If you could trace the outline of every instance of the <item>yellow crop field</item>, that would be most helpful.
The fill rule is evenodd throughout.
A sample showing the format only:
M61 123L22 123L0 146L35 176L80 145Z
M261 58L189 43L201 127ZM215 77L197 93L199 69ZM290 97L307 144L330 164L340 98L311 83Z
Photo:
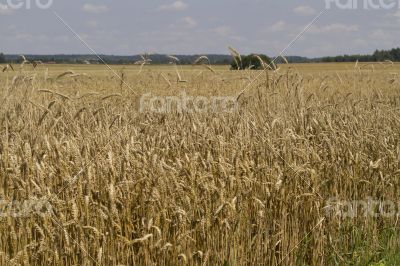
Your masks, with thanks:
M0 75L0 265L379 265L398 265L400 261L399 213L400 157L400 63L279 64L278 69L232 71L228 66L134 65L38 65L35 69L29 64L6 69Z

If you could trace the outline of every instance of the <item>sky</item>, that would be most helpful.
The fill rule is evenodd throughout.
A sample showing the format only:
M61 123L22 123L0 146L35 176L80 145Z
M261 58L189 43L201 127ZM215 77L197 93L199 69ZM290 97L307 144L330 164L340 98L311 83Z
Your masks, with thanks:
M0 51L9 54L88 54L94 51L101 54L130 55L142 53L191 54L229 53L227 46L231 46L243 54L262 53L271 56L279 54L291 43L284 55L295 55L311 57L329 56L343 54L366 54L378 49L388 49L400 46L400 0L215 0L80 0L0 0ZM304 28L319 15L320 15L305 32ZM73 32L77 33L83 41L77 38Z

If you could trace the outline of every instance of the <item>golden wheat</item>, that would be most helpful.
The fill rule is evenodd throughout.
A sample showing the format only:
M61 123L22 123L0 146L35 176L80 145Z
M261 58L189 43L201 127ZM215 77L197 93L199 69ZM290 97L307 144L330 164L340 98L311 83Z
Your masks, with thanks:
M170 57L173 66L150 66L142 72L143 62L136 66L124 66L124 81L135 89L138 95L179 96L183 91L189 96L214 97L234 96L241 92L238 102L239 109L232 112L140 112L139 98L99 66L91 65L68 67L48 66L48 70L37 67L9 77L12 72L2 73L0 135L0 265L338 265L379 263L385 251L399 254L397 217L358 216L344 219L329 198L355 200L371 198L376 200L398 202L400 144L399 140L400 116L399 64L391 62L363 65L356 64L286 65L269 67L259 56L255 56L263 66L264 75L257 71L230 71L227 66L211 66L208 59L200 56L193 66L181 66L176 58ZM16 203L34 202L47 198L52 209L41 206L25 210ZM61 78L87 72L92 79ZM240 54L230 47L233 56L240 65ZM253 83L244 91L250 79Z

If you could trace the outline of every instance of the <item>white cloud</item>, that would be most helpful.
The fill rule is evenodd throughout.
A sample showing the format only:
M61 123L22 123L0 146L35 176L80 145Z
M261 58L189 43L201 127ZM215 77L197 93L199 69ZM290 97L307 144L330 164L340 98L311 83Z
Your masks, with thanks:
M372 31L366 35L368 38L368 43L370 47L373 46L371 47L382 49L390 49L394 47L398 46L399 41L397 31L386 31L381 29L372 30Z
M391 36L391 34L380 29L376 30L373 30L369 35L370 38L378 40L385 40L390 38Z
M353 24L349 24L333 23L334 24L322 25L323 26L314 25L310 26L306 33L306 34L323 35L327 34L354 33L360 30L358 25ZM304 29L298 25L286 22L287 21L280 20L269 27L265 30L262 31L263 34L267 34L285 32L290 38L294 38L299 34L297 33ZM307 37L301 36L299 40L307 39Z
M190 17L184 17L182 20L182 21L187 27L192 28L197 26L198 24L196 20L194 18Z
M83 10L88 13L97 14L99 14L104 13L108 11L108 7L105 5L100 5L86 4L83 6Z
M311 8L313 7L305 6L299 6L297 7L293 10L296 14L304 16L308 16L315 15L316 13L315 9Z
M229 35L231 32L231 28L228 26L219 26L221 27L217 27L212 30L213 32L219 34L217 35L225 36Z
M268 28L272 31L275 32L279 32L285 30L286 26L287 25L285 21L279 21L277 22Z
M94 28L98 27L99 23L98 21L92 20L93 21L88 21L87 24L89 27Z
M5 5L0 3L0 15L7 15L12 13L12 9L7 5Z
M395 17L400 18L400 10L399 10L392 15Z
M188 7L188 5L182 1L180 0L173 2L172 4L168 4L162 5L158 7L158 10L163 11L182 11L187 9Z
M30 42L34 40L34 36L32 34L26 33L17 33L14 37L18 40L28 41Z
M338 23L333 23L333 24L322 26L319 27L315 25L311 26L308 31L311 33L321 34L326 33L342 33L355 32L359 31L359 26L357 25L349 25Z
M322 28L323 31L326 32L356 32L359 30L359 26L357 25L348 25L337 23L333 23L335 24L328 25Z

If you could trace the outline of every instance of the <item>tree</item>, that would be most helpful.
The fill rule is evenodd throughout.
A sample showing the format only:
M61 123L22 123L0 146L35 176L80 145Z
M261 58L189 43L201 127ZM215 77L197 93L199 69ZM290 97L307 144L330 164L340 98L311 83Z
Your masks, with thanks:
M0 64L6 63L6 61L5 57L3 53L0 53Z
M241 56L241 58L235 58L231 63L231 69L234 70L241 70L248 69L259 70L268 67L269 64L272 69L275 66L271 65L271 60L268 56L264 55L261 55L251 54L246 56Z

